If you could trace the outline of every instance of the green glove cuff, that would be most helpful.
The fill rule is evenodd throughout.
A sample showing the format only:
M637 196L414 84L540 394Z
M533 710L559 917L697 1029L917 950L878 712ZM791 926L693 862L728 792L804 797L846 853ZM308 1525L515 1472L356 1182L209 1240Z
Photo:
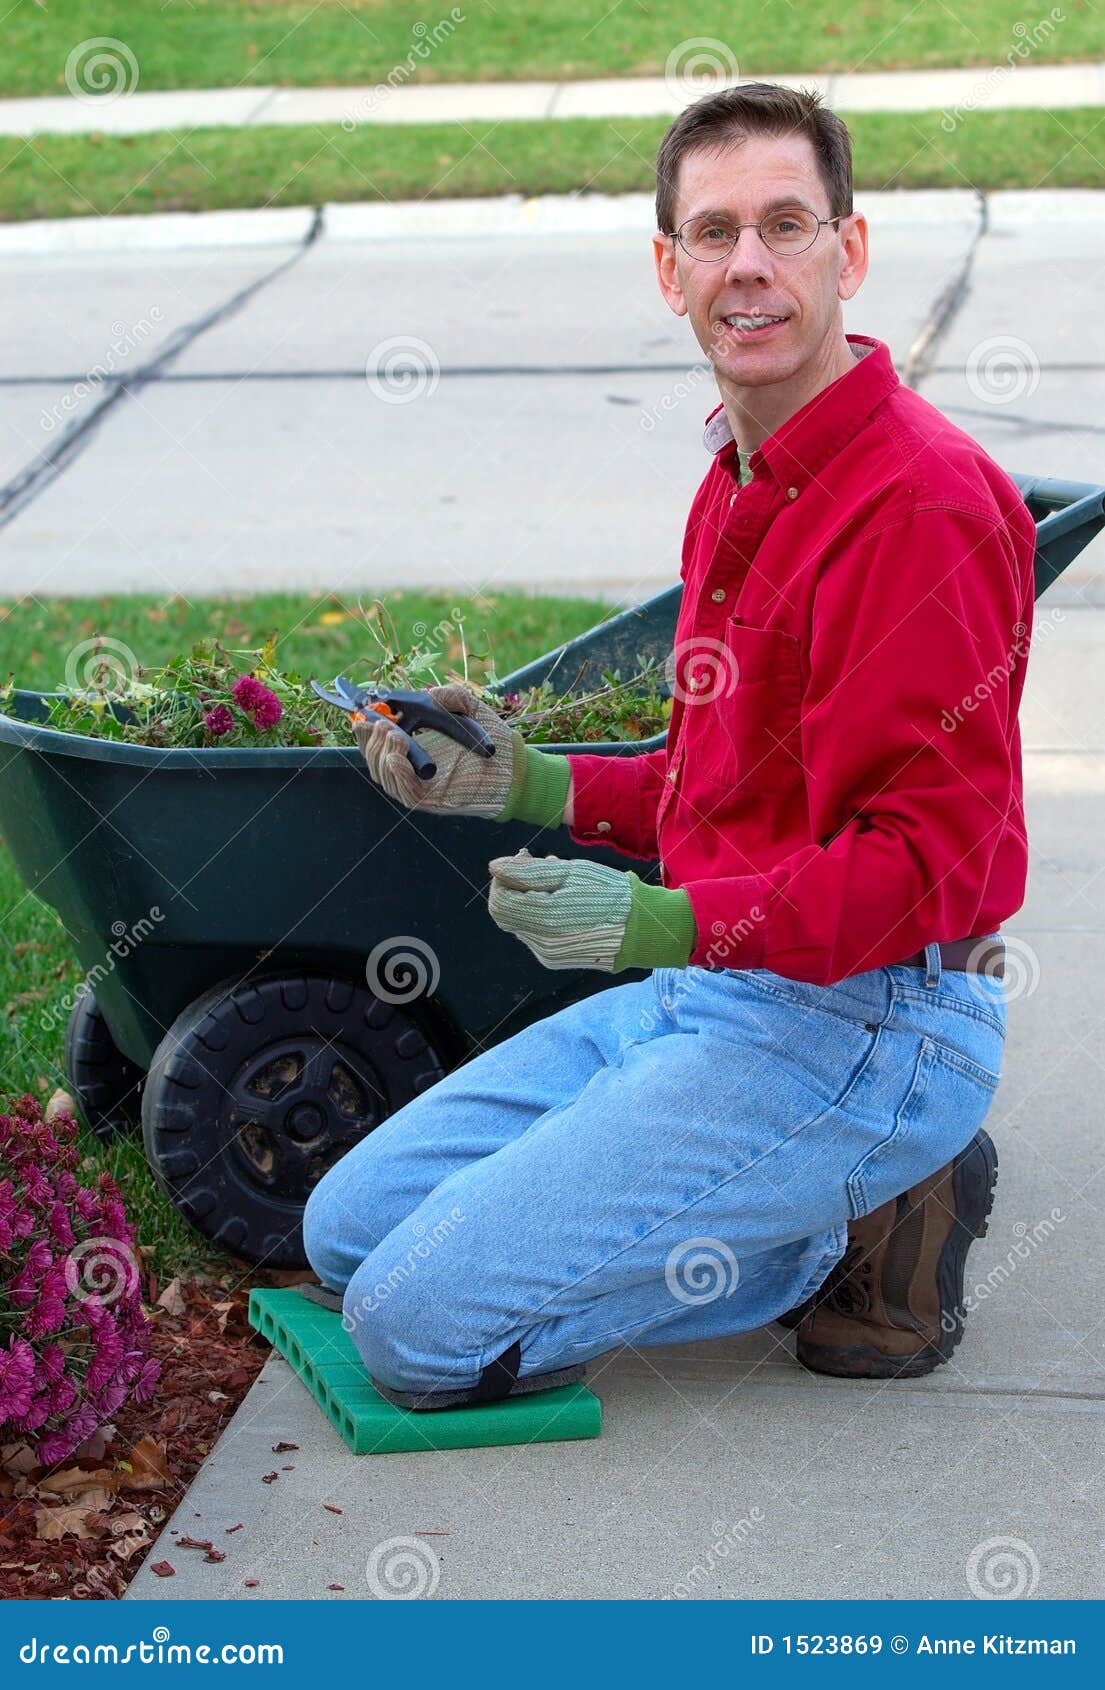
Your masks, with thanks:
M644 882L631 869L628 874L631 885L631 905L624 936L614 962L614 971L632 968L687 967L696 943L697 932L693 909L688 895L684 889L671 889Z
M566 805L572 772L567 757L562 754L544 752L524 741L515 728L512 732L513 776L506 804L495 817L496 821L517 820L543 827L558 827L561 823Z

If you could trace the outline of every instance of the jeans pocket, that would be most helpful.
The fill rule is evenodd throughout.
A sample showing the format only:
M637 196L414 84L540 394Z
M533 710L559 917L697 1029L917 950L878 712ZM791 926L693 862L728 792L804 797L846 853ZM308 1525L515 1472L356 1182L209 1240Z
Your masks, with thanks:
M847 1181L850 1215L859 1219L940 1169L966 1147L982 1124L991 1107L999 1076L955 1049L926 1036L921 1041L907 1092L885 1137L864 1155Z

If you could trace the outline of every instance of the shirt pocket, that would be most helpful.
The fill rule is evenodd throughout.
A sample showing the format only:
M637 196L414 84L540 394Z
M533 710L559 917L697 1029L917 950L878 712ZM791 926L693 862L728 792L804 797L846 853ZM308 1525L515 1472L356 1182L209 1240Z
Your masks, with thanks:
M701 712L690 705L687 712L696 729L692 767L712 792L738 803L746 797L779 794L803 785L800 730L801 676L798 638L785 632L729 620L722 631L724 677Z

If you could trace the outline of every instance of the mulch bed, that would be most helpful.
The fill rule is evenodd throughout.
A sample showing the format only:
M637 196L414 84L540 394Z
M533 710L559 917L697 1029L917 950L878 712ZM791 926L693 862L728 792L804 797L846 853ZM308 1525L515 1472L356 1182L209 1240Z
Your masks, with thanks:
M151 1351L162 1363L162 1377L152 1402L126 1406L75 1454L50 1469L38 1467L27 1443L13 1442L0 1446L0 1599L118 1599L143 1562L151 1546L266 1361L271 1347L246 1321L250 1286L288 1284L310 1278L310 1273L249 1270L242 1276L161 1286L149 1273L143 1299L156 1322ZM180 1553L223 1559L220 1546L178 1538Z

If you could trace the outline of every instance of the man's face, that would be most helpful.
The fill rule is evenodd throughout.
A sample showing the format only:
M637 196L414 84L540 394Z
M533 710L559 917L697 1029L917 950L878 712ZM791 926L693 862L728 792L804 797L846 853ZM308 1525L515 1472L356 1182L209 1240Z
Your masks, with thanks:
M866 221L857 214L820 228L811 248L795 255L772 254L754 228L744 228L730 257L710 263L694 259L673 239L653 236L659 284L671 309L688 317L698 342L720 378L738 387L756 387L786 381L830 346L840 327L840 302L856 293L867 268ZM674 223L678 229L688 218L708 213L735 224L756 222L774 201L788 200L826 218L831 212L810 141L805 137L751 135L716 150L693 150L681 160ZM777 327L743 333L726 323L727 316L758 313L787 319Z

